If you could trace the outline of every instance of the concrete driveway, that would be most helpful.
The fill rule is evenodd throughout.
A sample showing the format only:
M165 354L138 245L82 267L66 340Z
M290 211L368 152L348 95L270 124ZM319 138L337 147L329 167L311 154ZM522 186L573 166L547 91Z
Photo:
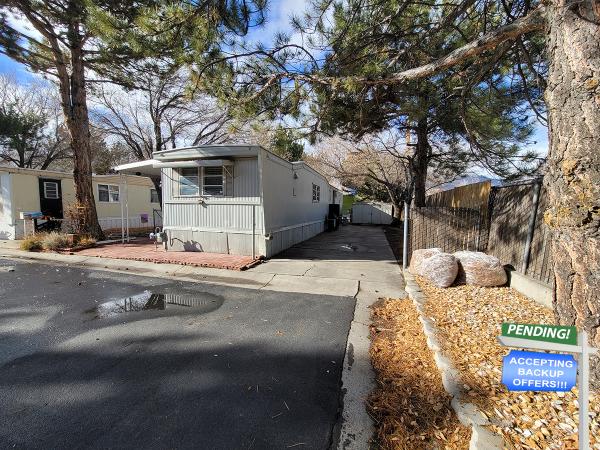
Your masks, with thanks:
M403 288L403 279L400 268L386 238L383 227L349 225L340 227L336 232L326 232L289 249L262 264L249 269L248 273L267 273L276 275L266 288L273 289L287 285L309 286L330 285L329 293L333 295L352 286L358 296L362 293L371 293L379 296L398 297L405 295Z
M0 442L0 448L189 448L200 449L329 448L340 411L340 381L348 331L353 317L355 298L249 289L198 283L191 283L70 267L0 259ZM134 311L147 304L151 309Z

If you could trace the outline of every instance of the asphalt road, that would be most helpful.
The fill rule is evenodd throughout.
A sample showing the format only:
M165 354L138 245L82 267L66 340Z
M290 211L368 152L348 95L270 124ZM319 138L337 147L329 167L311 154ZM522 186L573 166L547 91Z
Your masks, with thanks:
M347 335L354 308L354 298L250 290L197 283L172 282L168 280L0 259L0 448L59 448L262 449L321 449L330 447L340 407L340 379Z

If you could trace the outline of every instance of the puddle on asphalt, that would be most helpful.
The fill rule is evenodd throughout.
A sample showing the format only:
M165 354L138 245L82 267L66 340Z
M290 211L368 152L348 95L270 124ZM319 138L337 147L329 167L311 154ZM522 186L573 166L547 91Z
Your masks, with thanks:
M139 294L103 303L89 311L96 314L96 318L110 318L124 313L128 313L146 311L165 311L180 313L184 313L205 314L216 310L222 306L224 300L223 297L205 292L192 294L155 293L147 290Z

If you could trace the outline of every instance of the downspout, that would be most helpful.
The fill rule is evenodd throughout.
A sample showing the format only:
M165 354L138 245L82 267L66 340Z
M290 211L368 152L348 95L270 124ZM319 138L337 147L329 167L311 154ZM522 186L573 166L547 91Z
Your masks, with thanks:
M124 203L123 198L120 194L119 197L120 206L121 214L121 237L122 245L124 245L125 239L125 234L124 213ZM121 188L124 192L123 174L121 171L119 174L120 179L119 182L120 191L121 193Z

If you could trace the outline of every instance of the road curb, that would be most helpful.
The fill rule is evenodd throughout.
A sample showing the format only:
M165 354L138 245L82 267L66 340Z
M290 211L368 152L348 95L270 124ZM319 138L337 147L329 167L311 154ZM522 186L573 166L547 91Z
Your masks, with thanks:
M359 450L370 448L370 443L375 431L374 423L367 411L366 406L367 397L375 389L375 374L372 367L370 357L370 319L368 324L365 317L370 317L369 307L378 300L378 296L360 290L359 284L353 320L350 325L342 373L342 409L338 429L339 437L332 447L341 450Z
M491 423L485 414L474 404L462 400L464 389L460 381L460 373L453 365L450 359L443 354L438 343L436 326L434 321L426 316L424 306L426 298L412 275L408 270L404 270L404 275L406 282L406 291L419 313L419 319L423 326L423 331L426 337L428 346L433 353L436 364L441 373L444 388L452 398L451 405L461 423L466 426L471 427L472 431L469 450L502 450L504 446L504 440L502 436L491 431L488 427Z

